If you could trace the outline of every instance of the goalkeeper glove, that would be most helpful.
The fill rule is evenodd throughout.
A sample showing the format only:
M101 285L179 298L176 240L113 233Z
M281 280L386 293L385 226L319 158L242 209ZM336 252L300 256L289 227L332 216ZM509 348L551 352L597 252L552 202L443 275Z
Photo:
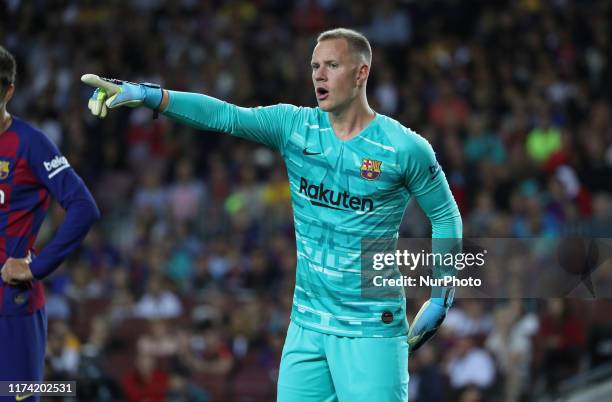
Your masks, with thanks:
M103 78L93 74L85 74L80 78L86 84L96 88L88 102L88 107L94 116L103 118L107 115L108 109L124 106L133 107L143 105L149 108L156 110L162 102L163 91L159 85L147 83L136 84L131 82L114 79Z
M420 347L435 334L446 316L446 314L452 303L454 292L454 288L444 288L443 293L444 297L433 297L423 304L412 323L408 335L408 341L410 348L410 353L416 350Z

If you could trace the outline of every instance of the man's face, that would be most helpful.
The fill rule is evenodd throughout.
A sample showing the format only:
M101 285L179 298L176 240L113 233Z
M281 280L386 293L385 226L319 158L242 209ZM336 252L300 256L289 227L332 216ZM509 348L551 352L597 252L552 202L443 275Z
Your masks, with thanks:
M314 49L311 62L312 76L316 96L319 107L323 110L329 112L340 109L354 99L358 94L359 58L350 51L347 41L343 39L331 39L319 42Z
M12 97L14 92L14 84L6 82L6 86L4 82L0 82L0 110L4 110Z

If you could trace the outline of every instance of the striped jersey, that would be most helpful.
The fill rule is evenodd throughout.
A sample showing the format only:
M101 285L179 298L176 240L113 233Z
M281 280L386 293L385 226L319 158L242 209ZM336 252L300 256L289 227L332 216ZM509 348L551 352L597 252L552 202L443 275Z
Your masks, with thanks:
M35 280L31 286L11 286L3 282L0 285L0 315L13 315L30 314L43 306L45 301L41 279L56 267L64 256L75 247L85 234L93 221L89 216L96 216L98 212L92 197L81 180L72 169L68 161L45 135L19 118L13 117L13 121L7 130L0 134L0 266L4 265L7 258L24 258L30 251L34 255L33 248L38 232L45 217L52 195L66 209L84 200L88 207L84 208L77 206L70 212L79 220L78 224L71 225L72 217L68 216L52 242L45 249L30 265Z

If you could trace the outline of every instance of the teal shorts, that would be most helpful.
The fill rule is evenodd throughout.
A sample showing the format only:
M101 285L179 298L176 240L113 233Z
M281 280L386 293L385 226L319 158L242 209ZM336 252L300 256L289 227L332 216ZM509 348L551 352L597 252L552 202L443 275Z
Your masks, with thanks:
M277 402L408 402L408 349L407 336L384 338L363 338L345 337L321 333L304 328L291 321L283 349L279 372Z

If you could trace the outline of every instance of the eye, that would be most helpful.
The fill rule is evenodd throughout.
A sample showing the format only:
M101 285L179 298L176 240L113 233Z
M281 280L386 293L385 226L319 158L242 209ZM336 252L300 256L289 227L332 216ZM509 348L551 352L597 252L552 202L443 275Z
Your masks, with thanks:
M331 68L337 68L339 67L338 63L332 63L330 64Z

